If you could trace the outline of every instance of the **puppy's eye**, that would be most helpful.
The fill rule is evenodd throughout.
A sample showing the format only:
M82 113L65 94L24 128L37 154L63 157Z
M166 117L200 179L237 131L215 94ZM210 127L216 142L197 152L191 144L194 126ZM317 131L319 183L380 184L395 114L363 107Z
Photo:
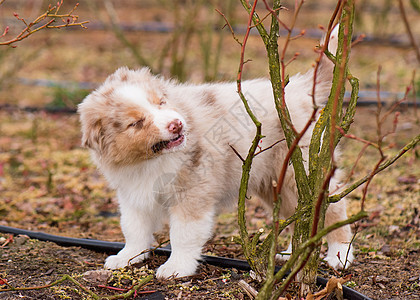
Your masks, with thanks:
M141 129L143 126L143 124L145 120L145 118L142 118L138 120L128 125L130 126L127 127L133 127L137 129Z
M160 105L165 105L166 103L166 101L164 100L160 100L159 106Z

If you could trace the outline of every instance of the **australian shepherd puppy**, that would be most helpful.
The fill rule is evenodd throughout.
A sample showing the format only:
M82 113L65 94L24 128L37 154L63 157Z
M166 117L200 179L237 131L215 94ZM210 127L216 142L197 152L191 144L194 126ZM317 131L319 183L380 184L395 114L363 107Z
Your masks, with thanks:
M116 191L120 206L122 230L126 241L125 247L117 254L106 258L105 267L112 269L120 268L144 259L146 255L136 256L153 244L153 233L159 230L164 222L169 222L172 253L168 260L157 270L157 278L180 277L195 274L203 245L211 236L215 218L220 208L236 202L240 183L242 162L232 148L245 158L255 134L255 127L246 113L236 89L236 83L215 83L198 85L181 84L152 75L148 69L132 70L121 68L107 78L104 84L85 98L78 108L83 133L82 144L90 149L92 159ZM272 148L255 157L252 167L248 193L257 196L270 207L273 199L272 181L277 179L285 156L288 150L274 104L271 84L268 79L243 81L242 88L251 108L261 122L263 138L260 144L262 149L274 144ZM293 122L297 130L302 130L312 113L313 105L311 96L314 70L310 70L304 75L298 74L292 77L285 90L285 99ZM347 261L353 261L353 255L349 245L351 237L350 227L346 226L336 230L327 236L329 248L326 260L335 268L340 268L348 252ZM320 105L327 100L332 82L333 63L323 56L318 69L315 100ZM289 167L281 193L282 201L281 216L286 218L294 213L298 198L293 169ZM346 207L344 201L329 206L325 222L326 226L346 218ZM299 143L304 155L307 159L312 127ZM331 36L330 51L336 53L337 32ZM330 190L335 190L339 179L335 177L331 182Z

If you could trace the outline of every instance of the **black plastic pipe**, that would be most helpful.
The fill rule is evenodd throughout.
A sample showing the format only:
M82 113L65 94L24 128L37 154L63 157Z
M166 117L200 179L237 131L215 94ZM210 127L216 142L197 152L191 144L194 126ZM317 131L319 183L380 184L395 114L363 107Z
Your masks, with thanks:
M74 238L60 236L46 233L27 230L6 226L0 226L0 232L18 235L20 234L29 236L30 238L42 241L54 242L59 245L67 247L73 246L85 248L99 252L116 253L124 247L124 243L118 242L111 242L92 239ZM226 268L235 268L239 270L249 271L251 269L249 265L245 260L241 260L207 255L202 255L202 262L216 266ZM343 286L343 294L346 299L353 300L371 300L370 298L346 286ZM153 252L158 255L170 256L171 252L170 248L156 248ZM317 276L317 285L326 286L328 280L324 278ZM276 267L276 273L280 268Z

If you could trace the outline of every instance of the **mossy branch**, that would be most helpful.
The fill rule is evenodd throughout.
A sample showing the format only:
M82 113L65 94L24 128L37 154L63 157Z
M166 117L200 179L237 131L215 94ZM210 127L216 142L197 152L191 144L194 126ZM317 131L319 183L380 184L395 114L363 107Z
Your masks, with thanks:
M288 285L293 279L298 271L302 268L301 262L305 261L307 258L318 245L322 238L331 232L337 229L346 225L354 223L368 216L367 212L361 211L356 214L343 221L337 222L317 232L318 233L308 240L299 245L299 246L296 250L295 248L291 257L275 275L275 280L278 281L285 277L286 273L290 268L292 271L285 280L279 288L277 289L272 298L277 299L284 292ZM298 261L297 265L294 264ZM293 265L295 267L292 269Z
M102 299L106 300L123 299L127 299L134 295L135 292L143 286L153 279L153 275L150 275L142 279L138 284L134 286L126 293L109 296L101 296L91 291L71 276L66 274L59 279L49 284L41 286L25 287L13 287L9 285L9 287L5 289L0 289L0 293L10 291L22 291L37 290L49 288L60 284L66 281L69 281L81 289L91 297L96 300Z
M260 140L263 136L261 134L261 124L252 111L247 100L243 94L241 85L246 43L250 33L252 18L258 1L255 1L249 12L250 16L248 22L247 31L241 44L241 54L237 80L237 91L244 106L248 114L252 120L256 128L256 133L251 146L248 152L247 157L243 160L241 181L238 200L238 223L240 230L240 235L245 257L253 270L262 270L263 262L258 257L256 249L256 241L252 242L249 237L246 224L245 211L245 204L252 162Z

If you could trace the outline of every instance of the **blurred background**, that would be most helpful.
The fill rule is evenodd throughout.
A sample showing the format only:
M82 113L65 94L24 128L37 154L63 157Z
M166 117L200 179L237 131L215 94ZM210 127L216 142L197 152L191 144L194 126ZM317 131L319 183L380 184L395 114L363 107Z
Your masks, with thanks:
M34 106L43 105L73 107L94 87L120 66L135 68L147 66L155 73L183 81L201 82L208 81L235 80L239 62L240 46L233 38L223 18L216 10L223 12L234 28L236 36L241 40L246 29L247 15L239 1L229 0L196 1L190 0L148 0L142 1L82 0L74 14L79 16L80 21L89 21L85 29L78 27L43 30L16 44L16 48L4 46L0 48L0 103L24 106ZM381 83L383 91L394 93L404 92L419 64L405 28L397 1L385 0L357 1L355 38L364 33L367 37L353 48L351 56L351 70L354 76L361 78L361 90L375 90L378 66L382 67ZM337 1L330 0L307 1L300 12L295 29L296 35L305 29L306 35L293 41L288 48L288 58L299 52L299 58L287 67L287 73L303 72L310 68L316 57L314 49L323 33L319 25L326 26ZM6 0L0 7L0 31L9 26L9 32L1 41L11 38L24 29L24 24L13 16L14 12L29 22L45 11L50 2L43 0ZM266 51L254 28L246 50L246 59L253 60L246 64L244 78L267 77ZM420 12L417 0L403 0L408 21L414 37L420 45ZM293 16L294 0L281 2L286 9L281 10L280 17L287 25ZM78 1L66 0L59 12L64 13L70 11ZM262 18L267 13L262 1L257 10ZM279 42L281 48L286 32L282 29ZM419 87L420 78L418 73L415 81Z

